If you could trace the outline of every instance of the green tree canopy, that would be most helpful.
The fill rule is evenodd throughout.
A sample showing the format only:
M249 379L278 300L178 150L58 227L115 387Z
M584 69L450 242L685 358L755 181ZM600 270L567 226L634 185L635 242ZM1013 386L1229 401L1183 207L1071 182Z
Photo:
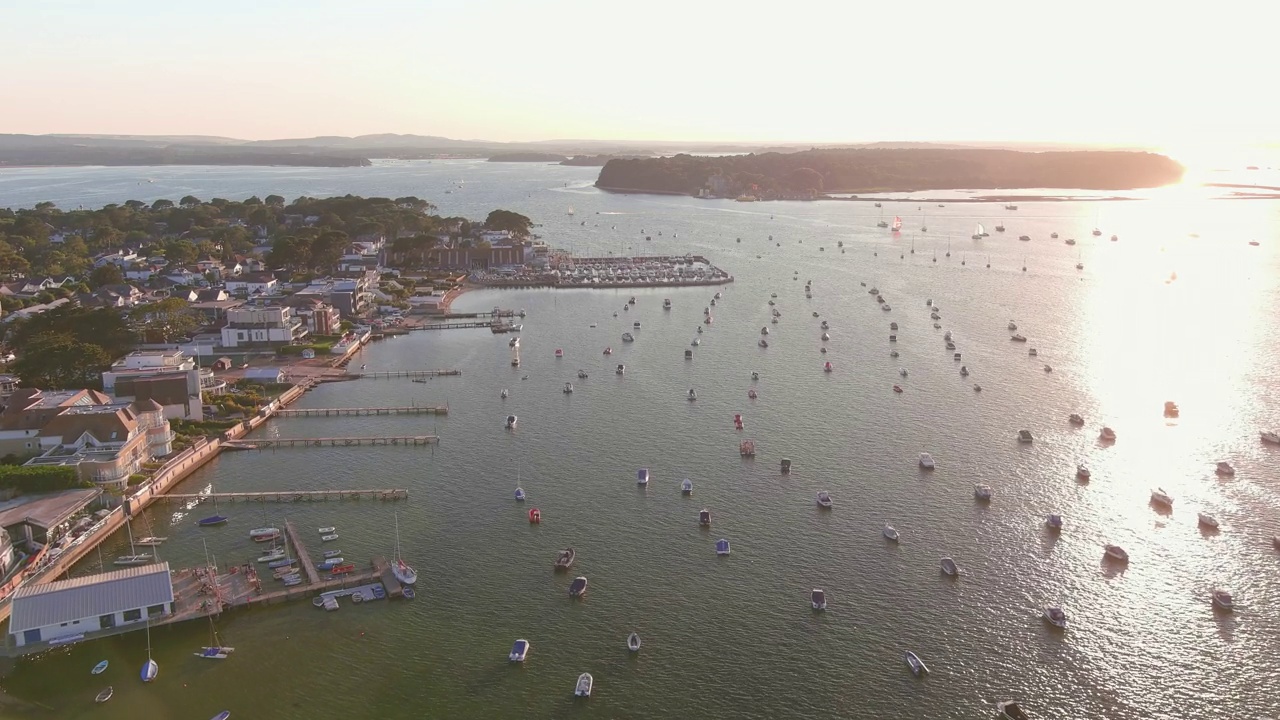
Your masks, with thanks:
M527 237L533 224L531 219L523 215L510 211L498 209L490 212L485 221L485 229L510 232L513 236L521 238Z
M97 288L109 285L117 285L124 282L124 274L120 267L114 263L107 263L94 269L89 276L90 287Z

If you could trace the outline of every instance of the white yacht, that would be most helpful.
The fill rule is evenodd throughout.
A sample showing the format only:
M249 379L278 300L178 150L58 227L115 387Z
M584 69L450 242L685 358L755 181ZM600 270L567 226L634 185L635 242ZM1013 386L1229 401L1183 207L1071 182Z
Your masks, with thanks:
M1151 492L1151 502L1171 509L1173 505L1173 498L1162 488L1157 488Z
M935 468L935 462L930 453L926 452L920 453L918 462L920 467L927 470L931 470Z
M982 501L988 501L992 498L993 490L989 485L983 484L976 484L974 487L974 495L977 500Z
M1203 527L1214 530L1219 529L1219 521L1211 515L1204 513L1198 513L1198 524Z
M1060 629L1066 629L1067 625L1067 618L1065 613L1061 607L1052 606L1046 608L1043 612L1044 619L1052 625Z
M882 531L882 535L888 540L894 542L898 542L900 538L899 532L892 526L886 523Z

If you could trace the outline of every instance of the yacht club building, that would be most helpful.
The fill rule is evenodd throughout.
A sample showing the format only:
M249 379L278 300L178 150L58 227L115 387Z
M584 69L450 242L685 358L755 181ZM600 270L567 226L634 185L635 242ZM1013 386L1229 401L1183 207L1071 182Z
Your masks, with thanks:
M174 614L174 597L169 564L164 562L43 584L24 586L14 593L7 640L11 648L27 648L42 644L53 646L75 642L126 626Z

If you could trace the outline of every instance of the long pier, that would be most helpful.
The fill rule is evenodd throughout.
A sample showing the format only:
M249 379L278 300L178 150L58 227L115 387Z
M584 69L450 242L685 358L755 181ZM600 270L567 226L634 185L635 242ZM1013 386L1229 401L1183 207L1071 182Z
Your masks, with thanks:
M225 442L223 446L232 449L274 449L284 447L346 447L367 445L374 446L392 446L396 445L415 446L433 445L438 443L438 435L417 435L413 436L326 437L308 438L258 438Z
M467 329L492 328L494 324L493 322L480 322L461 322L427 323L415 326L416 329L425 330Z
M280 408L275 411L275 415L281 417L310 417L394 415L446 415L449 410L448 405L442 406L355 407L341 408Z
M214 499L230 501L263 502L289 502L312 501L373 499L378 500L405 500L409 497L407 489L362 489L358 490L311 490L247 492L192 494L180 494L172 493L161 496L165 502L186 502L194 500Z
M291 520L285 520L284 529L287 540L293 546L296 556L301 564L307 577L307 582L312 585L318 584L320 580L318 572L313 561L297 533L296 529Z
M435 370L412 370L392 371L362 372L350 373L362 378L379 379L385 379L414 377L461 376L461 370L454 369L450 370L437 369Z

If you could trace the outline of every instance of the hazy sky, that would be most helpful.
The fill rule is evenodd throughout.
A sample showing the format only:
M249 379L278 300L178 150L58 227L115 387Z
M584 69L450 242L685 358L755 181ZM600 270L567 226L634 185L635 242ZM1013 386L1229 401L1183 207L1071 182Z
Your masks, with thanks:
M599 0L342 0L225 0L205 3L133 1L5 0L0 58L0 132L53 133L210 134L254 139L395 132L500 140L572 138L821 141L914 140L1009 140L1132 143L1189 148L1211 144L1274 141L1280 133L1280 98L1270 86L1274 7L1260 2L1155 3L1132 0L1049 2L990 0L841 1Z

